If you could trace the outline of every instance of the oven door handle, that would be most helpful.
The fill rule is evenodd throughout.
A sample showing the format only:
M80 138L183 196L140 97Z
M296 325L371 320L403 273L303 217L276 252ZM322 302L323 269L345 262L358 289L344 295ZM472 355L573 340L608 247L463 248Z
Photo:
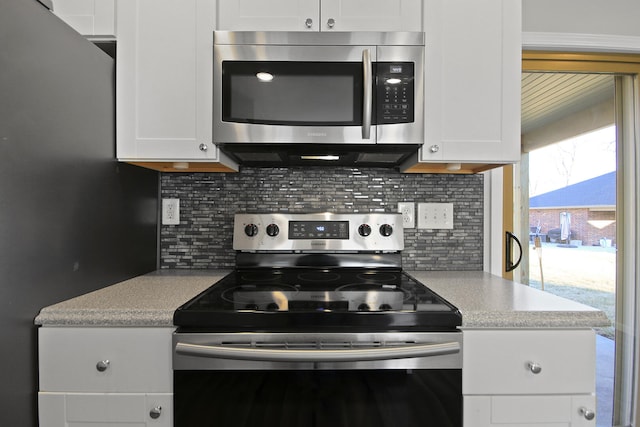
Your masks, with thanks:
M375 348L334 350L320 349L298 350L294 349L270 349L229 347L191 344L178 342L175 349L177 353L185 355L198 357L271 362L356 362L436 356L459 353L461 348L459 342L451 342Z

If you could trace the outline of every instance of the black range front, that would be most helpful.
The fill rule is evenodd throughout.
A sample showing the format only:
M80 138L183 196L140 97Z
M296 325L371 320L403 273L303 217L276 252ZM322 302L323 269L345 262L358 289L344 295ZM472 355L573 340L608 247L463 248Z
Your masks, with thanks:
M234 249L238 250L236 270L178 309L173 317L178 331L174 335L174 427L199 426L363 426L411 427L427 425L460 427L462 422L461 361L462 343L460 330L461 315L454 306L402 271L400 252L403 247L401 216L396 214L242 214L236 215L234 227Z

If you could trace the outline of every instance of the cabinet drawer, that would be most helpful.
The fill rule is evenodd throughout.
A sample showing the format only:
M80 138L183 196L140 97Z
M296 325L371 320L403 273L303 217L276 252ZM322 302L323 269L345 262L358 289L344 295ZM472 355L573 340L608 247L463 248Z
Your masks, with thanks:
M172 350L171 336L173 328L45 328L39 328L39 351L40 391L123 392L172 392Z
M464 396L464 427L473 427L505 426L516 427L529 427L542 424L546 427L595 426L595 420L586 418L580 409L595 410L595 396L591 395L573 396L565 395L555 396Z
M463 391L464 395L483 394L540 394L549 393L560 394L591 393L595 392L595 333L591 330L507 330L503 331L463 331ZM540 370L537 374L530 364L536 364Z
M39 416L39 427L55 427L71 425L76 426L143 426L152 425L158 427L164 426L168 427L172 425L173 415L173 397L171 393L159 394L139 394L129 393L107 394L75 393L60 393L42 392L38 394Z

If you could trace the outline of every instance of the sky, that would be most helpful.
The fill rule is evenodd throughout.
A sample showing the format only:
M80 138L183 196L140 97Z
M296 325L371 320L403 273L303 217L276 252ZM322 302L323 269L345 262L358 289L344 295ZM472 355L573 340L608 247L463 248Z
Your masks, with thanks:
M529 160L530 164L530 197L551 191L611 172L616 170L615 131L615 126L611 126L585 134L530 152Z

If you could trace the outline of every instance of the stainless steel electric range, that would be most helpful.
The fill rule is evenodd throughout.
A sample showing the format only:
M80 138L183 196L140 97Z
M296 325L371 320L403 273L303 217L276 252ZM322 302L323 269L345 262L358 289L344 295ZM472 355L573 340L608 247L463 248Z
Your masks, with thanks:
M236 214L234 224L233 248L236 252L236 267L234 271L178 309L174 316L174 383L175 427L194 425L238 426L259 424L270 426L384 426L411 427L419 425L461 426L462 407L461 384L461 314L454 306L402 270L401 251L405 248L401 214L296 214L264 213L260 214ZM207 414L217 414L208 422Z

